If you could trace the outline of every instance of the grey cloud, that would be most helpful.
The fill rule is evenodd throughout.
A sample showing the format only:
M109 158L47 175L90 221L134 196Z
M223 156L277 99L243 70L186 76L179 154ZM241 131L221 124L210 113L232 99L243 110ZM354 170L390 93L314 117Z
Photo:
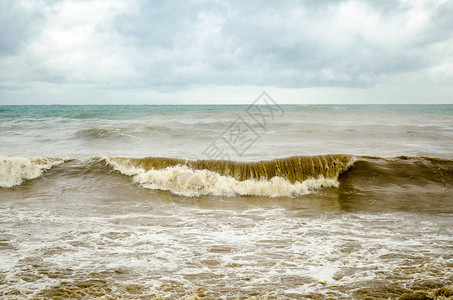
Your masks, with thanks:
M436 10L422 31L391 43L383 43L374 39L375 31L339 32L338 38L346 41L336 42L329 36L338 29L326 26L338 12L340 6L351 1L258 1L156 1L139 0L136 7L115 17L111 28L102 28L115 34L115 45L103 44L104 48L116 50L110 53L128 61L136 74L104 79L84 77L81 83L95 85L101 88L131 88L164 91L211 85L250 85L292 88L311 87L369 87L383 77L406 72L416 72L436 64L441 58L432 56L428 50L431 45L451 39L453 5L450 0ZM20 49L39 28L43 18L41 14L28 12L9 1L0 1L0 54L21 55ZM25 54L25 60L30 61L28 76L22 76L30 80L57 83L76 83L70 73L64 69L54 70ZM358 2L363 4L386 25L406 14L410 8L399 1L383 1L373 0ZM209 26L219 26L218 31L211 32ZM390 28L397 32L401 28ZM9 74L4 72L3 79ZM97 62L93 60L93 69Z
M115 25L116 30L140 49L146 58L146 53L157 49L170 52L176 50L184 56L184 46L179 38L189 33L190 26L198 22L199 12L208 12L224 20L221 29L222 38L229 41L225 49L205 53L199 57L169 57L175 62L147 62L137 67L146 79L145 83L158 86L173 85L196 85L203 84L228 85L233 84L266 85L282 87L335 86L367 87L374 77L401 72L413 71L427 67L431 59L422 52L424 46L449 38L451 25L448 13L442 13L445 7L439 8L436 14L441 17L430 20L430 24L422 34L405 44L383 45L369 43L365 36L351 36L351 42L337 47L328 40L308 34L304 30L308 31L315 28L296 28L294 24L286 24L286 19L294 9L302 9L309 18L317 17L328 20L327 12L334 13L340 2L336 1L285 1L281 2L261 1L238 2L231 4L224 2L195 3L183 2L176 6L170 6L169 2L141 1L138 14L118 16ZM404 14L407 9L397 1L371 1L370 6L384 21L399 14ZM186 76L177 73L175 69L183 64L190 66L201 61L209 67ZM325 77L325 70L329 70L334 75ZM216 44L222 41L213 40L209 43ZM446 8L450 10L450 5L446 4ZM374 31L365 34L373 35Z
M279 85L294 87L317 86L326 84L319 73L319 79L304 78L303 74L318 71L324 69L330 69L350 80L330 80L329 84L341 86L360 86L364 84L357 78L363 74L376 74L374 75L411 71L425 67L429 64L426 59L415 50L404 45L376 45L368 43L362 36L354 36L352 42L338 47L323 39L322 36L316 37L305 35L303 30L298 32L282 27L267 28L266 23L266 16L278 15L282 18L291 11L292 7L283 7L276 13L269 11L261 11L253 15L249 14L240 16L236 22L229 22L227 29L236 41L236 45L241 46L245 50L240 59L246 66L252 62L261 63L262 67L272 69L275 73L269 76L267 84L271 83L273 78L279 78L274 74L289 71L300 74L301 80L298 82L282 80ZM316 6L312 5L306 14L319 13L327 9L321 9L323 5ZM439 35L438 41L445 37ZM448 28L446 24L440 29ZM417 44L417 39L412 42ZM369 32L370 36L375 33Z
M19 51L21 47L25 45L30 37L38 31L38 27L42 19L42 15L37 12L30 10L20 6L18 1L0 1L0 55L11 55Z
M123 14L116 17L114 27L128 42L132 42L139 47L164 48L171 48L176 46L175 40L178 34L184 34L187 24L196 23L199 11L207 10L221 14L221 7L226 6L218 2L210 2L200 3L188 1L176 1L178 2L150 0L152 1L139 1L136 12L132 14Z

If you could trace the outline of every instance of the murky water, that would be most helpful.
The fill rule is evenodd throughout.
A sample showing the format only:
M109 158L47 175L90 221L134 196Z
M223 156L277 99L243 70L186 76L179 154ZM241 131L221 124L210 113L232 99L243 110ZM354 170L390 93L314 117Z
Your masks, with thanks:
M223 130L222 124L235 120L232 112L196 112L196 119L203 117L205 125L195 125L197 133L169 136L141 126L148 120L133 120L134 113L119 120L91 116L88 120L65 116L44 120L42 126L52 123L69 124L48 132L40 127L11 128L13 123L28 124L37 116L14 116L0 123L2 137L6 142L0 148L5 156L0 161L4 188L0 188L0 296L6 299L103 298L224 299L395 299L404 295L426 295L438 299L453 296L453 172L451 152L451 114L433 116L433 112L425 112L402 143L387 134L385 126L379 131L383 111L369 112L365 119L357 112L336 114L333 110L298 110L275 129L269 129L269 136L280 136L281 147L272 147L270 140L260 140L240 160L259 160L296 154L298 146L305 155L308 148L302 141L313 140L314 149L324 148L355 155L357 161L346 171L330 179L337 183L330 186L313 186L300 194L263 196L258 188L269 188L270 181L251 181L249 189L244 193L232 192L240 181L228 180L229 186L217 186L225 180L205 181L199 176L184 194L171 185L160 184L179 180L180 173L151 173L139 168L126 176L104 161L88 156L161 156L166 148L178 158L192 158ZM121 134L84 131L91 121L108 127L128 122L131 131L139 121L139 136L145 140L140 148ZM298 117L307 120L320 119L320 115L327 115L343 126L335 132L327 120L313 127L330 137L316 140L307 123L298 123ZM47 162L27 159L37 153L41 156L75 158L53 166ZM390 153L394 156L424 154L443 159L402 157L389 159L362 157L357 155L368 154L385 156ZM407 123L415 115L399 112L390 118L396 123ZM291 139L279 131L284 124L298 139ZM349 130L360 130L356 145ZM377 136L381 148L374 148L373 135ZM16 149L24 159L11 159ZM153 149L154 138L164 141ZM169 112L171 119L183 112ZM153 122L168 122L158 117ZM191 149L190 138L197 146ZM401 131L405 125L394 125ZM34 147L21 148L28 143Z

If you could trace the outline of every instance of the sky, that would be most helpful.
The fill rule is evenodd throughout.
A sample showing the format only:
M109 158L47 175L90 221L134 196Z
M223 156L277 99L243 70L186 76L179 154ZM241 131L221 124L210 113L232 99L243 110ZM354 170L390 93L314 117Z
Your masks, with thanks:
M322 1L310 0L292 1L225 1L81 0L77 1L63 0L0 0L0 104L249 104L265 90L277 103L302 104L401 103L453 103L453 0L418 0Z

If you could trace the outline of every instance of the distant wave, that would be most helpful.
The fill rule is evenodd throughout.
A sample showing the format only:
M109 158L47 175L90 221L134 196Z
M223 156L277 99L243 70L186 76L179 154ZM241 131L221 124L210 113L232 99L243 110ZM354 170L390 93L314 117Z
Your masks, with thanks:
M75 132L74 136L77 138L92 139L102 139L115 138L120 137L124 135L124 129L118 128L120 129L110 128L89 128L87 129L83 129L76 132Z
M64 159L41 157L30 158L16 157L8 157L0 156L0 187L11 187L19 185L25 180L34 179L42 175L44 171L49 169L54 166L58 165L64 162Z
M74 138L78 138L88 140L116 139L121 138L136 138L145 137L150 135L163 136L167 136L172 138L186 136L189 134L196 134L198 129L197 128L187 127L187 125L182 124L178 127L174 127L161 125L146 125L140 126L131 126L107 128L95 128L97 127L83 129L76 131L73 135Z

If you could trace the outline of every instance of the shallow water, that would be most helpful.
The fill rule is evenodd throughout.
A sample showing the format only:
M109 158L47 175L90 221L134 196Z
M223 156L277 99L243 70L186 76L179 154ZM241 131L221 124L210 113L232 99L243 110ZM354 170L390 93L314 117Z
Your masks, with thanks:
M92 298L104 296L130 298L146 298L161 297L166 299L204 297L208 299L260 298L281 299L327 298L338 299L395 299L406 293L424 291L434 298L439 289L453 283L453 165L451 154L453 116L448 109L439 110L434 106L401 111L390 108L356 107L350 112L330 107L293 107L268 127L268 132L235 161L254 161L294 155L315 155L329 153L353 154L356 162L339 175L329 175L338 185L313 187L299 194L264 196L251 189L244 195L232 193L213 195L210 188L223 181L218 178L208 184L199 178L184 186L188 192L197 191L199 196L184 196L180 189L180 173L161 179L162 173L147 174L147 169L116 169L106 161L91 157L148 157L164 156L185 159L208 159L201 153L241 111L241 107L184 109L180 107L149 114L125 107L112 117L112 108L63 108L40 108L39 113L29 107L0 119L2 141L0 167L4 187L0 189L0 294L4 298ZM89 130L93 128L124 128L144 139L140 144L114 132ZM30 160L32 156L70 158L52 166L52 161ZM244 179L228 177L233 186L242 183ZM431 156L441 158L403 157L398 155ZM363 157L359 155L389 156L393 158ZM248 183L262 187L269 181L259 182ZM279 148L270 140L278 136ZM169 125L170 131L155 129ZM160 182L177 184L158 186ZM179 127L186 131L178 136ZM310 141L311 153L305 141Z

